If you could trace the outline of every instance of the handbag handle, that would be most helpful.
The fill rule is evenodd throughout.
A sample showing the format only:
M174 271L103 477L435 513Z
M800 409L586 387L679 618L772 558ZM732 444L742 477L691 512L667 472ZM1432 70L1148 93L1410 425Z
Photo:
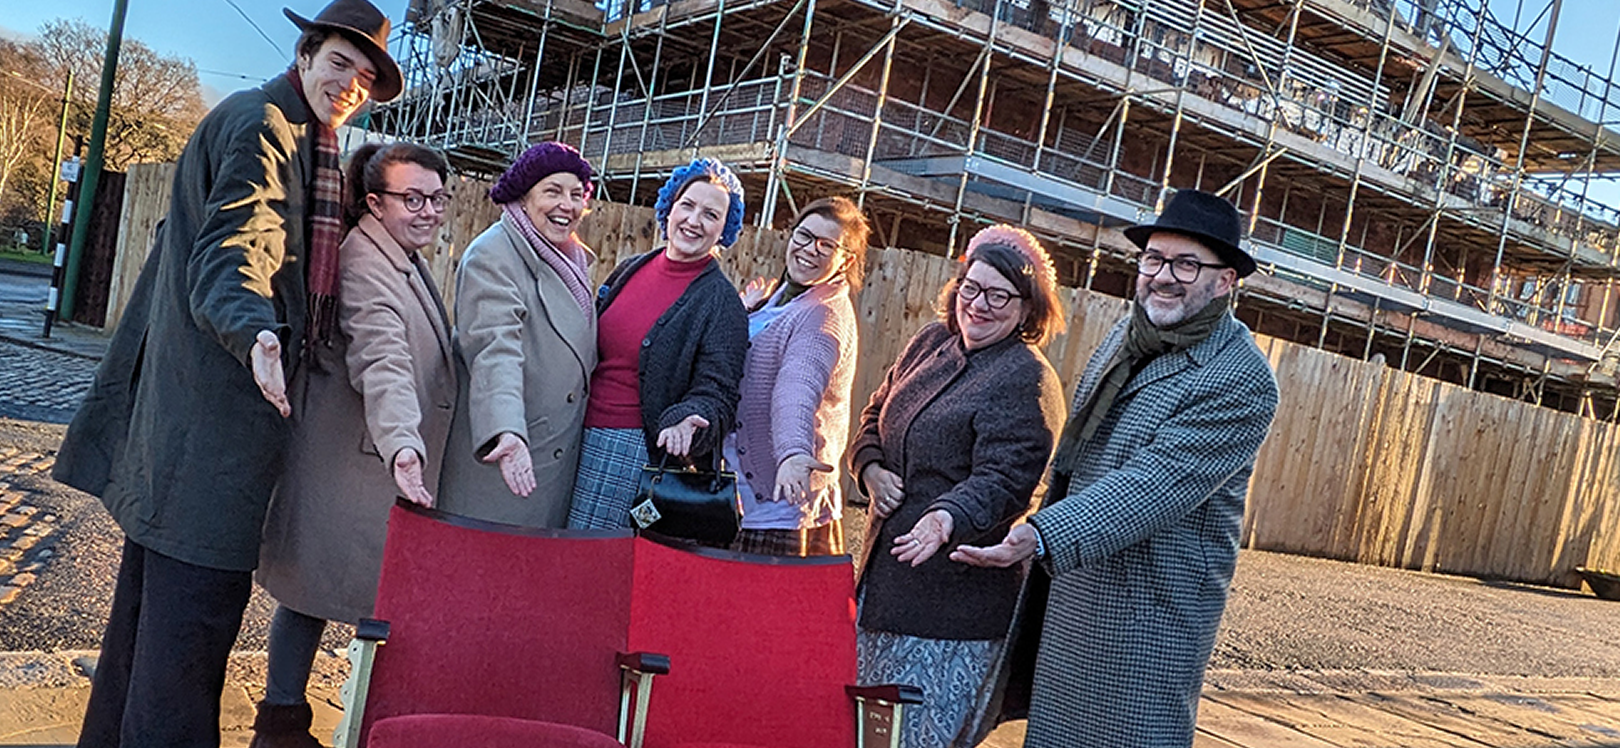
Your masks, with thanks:
M720 447L711 451L711 458L712 462L710 492L719 491L723 464ZM660 473L652 478L649 491L655 490L657 484L661 478L663 473L670 472L684 472L690 469L695 471L695 466L688 468L677 468L673 470L667 466L670 456L668 452L662 452L656 469Z

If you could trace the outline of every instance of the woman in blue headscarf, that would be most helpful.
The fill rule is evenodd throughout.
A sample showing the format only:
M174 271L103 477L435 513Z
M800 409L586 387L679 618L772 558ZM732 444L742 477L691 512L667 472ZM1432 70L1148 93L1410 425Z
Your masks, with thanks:
M747 315L735 288L718 267L718 251L735 243L743 221L743 188L735 175L719 161L703 157L677 170L659 192L654 211L666 246L624 261L613 271L598 294L598 362L591 376L584 437L568 527L578 529L612 529L630 527L629 510L643 466L667 456L696 465L709 465L724 436L733 430L748 336Z

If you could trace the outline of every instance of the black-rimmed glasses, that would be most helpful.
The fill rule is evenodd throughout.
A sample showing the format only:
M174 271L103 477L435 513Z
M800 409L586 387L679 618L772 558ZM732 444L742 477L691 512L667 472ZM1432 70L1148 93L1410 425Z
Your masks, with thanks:
M790 240L795 246L804 247L813 244L817 250L815 255L818 259L833 256L843 247L839 241L832 239L818 236L804 228L799 227L791 235Z
M379 190L378 194L391 195L400 198L406 210L413 213L420 213L426 206L431 205L434 211L442 213L446 208L450 197L448 193L442 191L427 195L414 190L402 192Z
M1170 267L1172 279L1181 283L1193 283L1197 281L1202 269L1207 268L1223 269L1232 267L1228 264L1212 263L1205 263L1193 257L1181 256L1174 258L1168 258L1156 253L1144 252L1137 255L1135 259L1140 276L1156 277L1167 263Z
M984 287L971 280L963 279L958 286L957 292L964 302L971 302L982 295L986 304L990 309L997 310L1005 308L1013 299L1025 297L1022 295L999 288Z

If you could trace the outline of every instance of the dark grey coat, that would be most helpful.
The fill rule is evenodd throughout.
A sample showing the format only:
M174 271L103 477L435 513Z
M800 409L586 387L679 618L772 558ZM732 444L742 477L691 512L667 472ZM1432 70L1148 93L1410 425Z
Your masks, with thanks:
M948 560L949 552L959 544L994 545L1004 539L1013 521L1025 512L1048 462L1064 417L1061 384L1041 351L1013 336L977 351L966 351L958 335L936 321L915 335L871 398L849 453L854 476L874 461L899 475L905 488L901 505L868 539L868 555L862 571L863 596L861 627L933 639L998 639L1007 635L1022 580L1020 568L995 569L974 567ZM895 538L908 532L924 514L942 508L953 516L953 530L947 546L916 568L898 561L889 552Z
M257 563L260 534L271 489L281 472L289 426L262 397L252 377L249 354L257 333L268 328L281 337L289 382L299 360L306 315L305 249L308 241L306 206L313 173L313 147L306 104L286 76L279 76L259 88L238 92L218 104L198 126L178 161L170 208L92 389L69 429L52 473L59 481L99 496L129 539L148 549L199 566L232 571L250 571Z
M693 464L708 465L723 436L734 430L744 363L748 346L748 317L737 293L716 262L712 262L689 285L682 295L658 318L642 343L638 364L638 376L644 432L651 461L657 462L663 452L654 444L658 433L695 414L709 421L710 427L696 431L690 453ZM609 276L599 292L598 317L615 302L626 281L662 249L625 259Z

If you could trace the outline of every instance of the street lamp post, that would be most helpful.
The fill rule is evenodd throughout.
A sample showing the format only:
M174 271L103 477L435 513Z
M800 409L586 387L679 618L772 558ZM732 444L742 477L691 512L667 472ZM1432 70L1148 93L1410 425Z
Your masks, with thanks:
M69 106L73 86L74 74L70 67L68 71L59 120L58 135L50 176L50 190L44 217L41 247L43 253L49 252L51 233L51 219L61 179L60 173Z
M52 225L51 219L59 186L61 158L65 137L68 113L74 78L73 70L69 69L61 101L62 105L58 126L58 136L54 159L50 173L50 193L44 212L41 248L42 253L49 252L52 231L48 228ZM17 71L9 70L3 72L20 82L53 93L54 90L29 79Z

